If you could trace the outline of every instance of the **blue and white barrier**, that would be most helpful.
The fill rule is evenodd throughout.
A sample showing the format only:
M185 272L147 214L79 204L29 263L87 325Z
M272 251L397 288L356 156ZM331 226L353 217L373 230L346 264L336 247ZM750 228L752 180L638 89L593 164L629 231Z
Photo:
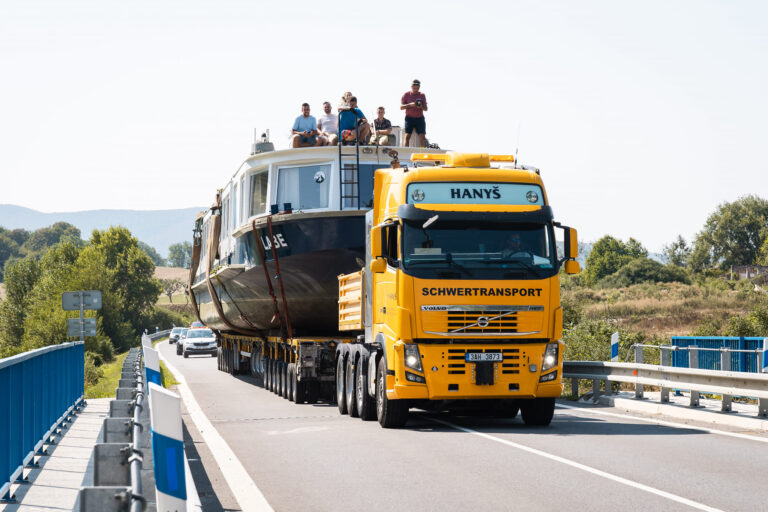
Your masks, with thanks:
M153 383L149 383L149 393L152 447L155 477L157 511L181 512L186 510L187 491L186 484L186 468L183 441L180 398L177 394L169 391Z
M144 347L143 349L145 373L146 373L146 382L155 384L162 387L162 380L160 371L159 358L157 351L152 348Z
M614 332L611 336L610 346L611 352L611 362L618 362L619 348L619 332Z
M0 360L0 502L13 500L9 490L12 482L23 477L23 467L32 462L35 455L43 455L42 448L63 424L72 410L82 401L84 394L84 345L82 341L78 341L45 347Z
M762 372L764 373L768 373L768 338L764 338L763 341L762 364Z

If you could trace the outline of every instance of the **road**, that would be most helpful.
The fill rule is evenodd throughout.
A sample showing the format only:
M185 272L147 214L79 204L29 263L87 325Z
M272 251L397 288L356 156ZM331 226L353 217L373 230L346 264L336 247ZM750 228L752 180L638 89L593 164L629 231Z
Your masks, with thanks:
M414 411L405 429L385 431L376 423L339 415L335 404L296 405L265 390L251 376L231 376L216 370L216 358L201 356L185 359L175 355L175 347L163 342L156 347L183 375L202 410L235 454L275 511L380 510L557 510L738 510L751 511L765 509L765 462L768 458L768 436L755 432L720 434L685 425L679 427L655 424L653 419L611 413L611 409L560 402L551 426L543 429L525 427L520 418L510 420Z

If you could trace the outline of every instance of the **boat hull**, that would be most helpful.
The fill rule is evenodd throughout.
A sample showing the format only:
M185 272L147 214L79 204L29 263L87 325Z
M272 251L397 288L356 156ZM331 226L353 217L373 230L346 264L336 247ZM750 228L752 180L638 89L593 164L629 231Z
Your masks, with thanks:
M220 269L210 281L220 301L227 323L220 317L213 303L205 280L193 287L202 321L210 327L223 331L231 331L229 324L240 329L264 335L272 335L288 331L280 327L280 321L291 326L291 334L295 336L309 335L326 336L338 335L338 275L357 271L364 256L365 238L364 211L353 215L304 217L295 214L284 220L274 216L271 238L265 222L259 222L256 232L243 233L241 240L245 250L245 265ZM283 284L286 307L284 307L279 281ZM265 261L261 257L257 244L261 244ZM273 252L273 244L279 266L279 275ZM273 297L266 279L271 281Z

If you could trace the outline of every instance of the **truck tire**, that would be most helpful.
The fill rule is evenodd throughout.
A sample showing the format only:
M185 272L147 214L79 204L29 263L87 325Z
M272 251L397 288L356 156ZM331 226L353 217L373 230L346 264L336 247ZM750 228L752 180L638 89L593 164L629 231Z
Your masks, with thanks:
M502 399L495 401L492 407L492 412L495 417L507 419L514 419L517 415L519 411L519 406L517 400L505 399Z
M251 347L251 355L249 361L249 369L251 377L258 378L262 377L260 365L261 361L261 354L257 353L255 347Z
M535 399L525 400L521 402L521 410L524 423L529 426L546 426L550 424L553 417L555 406L555 398L537 398Z
M295 383L294 394L294 402L298 404L302 404L307 402L307 381L301 381L297 380Z
M363 421L370 421L376 418L376 409L374 399L368 395L368 381L367 376L368 360L361 356L355 369L355 378L356 384L355 389L356 401L356 405L359 416Z
M353 352L348 355L345 373L345 397L347 411L350 417L359 417L356 399L356 391L355 358L356 354Z
M283 362L277 359L275 367L275 392L278 396L282 396L283 384L282 374L283 370Z
M283 361L280 362L279 385L279 396L287 399L287 364Z
M386 393L387 369L385 361L382 357L378 364L377 371L376 398L376 406L377 418L380 424L384 428L399 428L406 424L408 417L408 403L402 400L392 400L388 399Z
M345 360L344 355L343 351L338 357L336 371L336 398L339 411L341 415L347 414L347 408L345 388Z

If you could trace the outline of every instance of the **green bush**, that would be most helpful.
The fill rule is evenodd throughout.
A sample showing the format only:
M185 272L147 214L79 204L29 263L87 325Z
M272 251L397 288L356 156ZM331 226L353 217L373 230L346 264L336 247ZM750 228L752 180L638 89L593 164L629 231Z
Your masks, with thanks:
M91 352L86 352L85 355L84 380L87 385L94 385L99 379L103 377L103 372L96 361L99 356Z
M181 313L165 308L156 306L153 310L150 315L146 317L145 326L152 331L154 331L154 327L159 327L160 330L164 330L172 328L174 326L188 326L195 320L192 315Z
M563 340L566 345L564 359L572 361L610 361L610 340L612 333L619 331L619 361L634 361L634 352L630 349L633 344L647 342L645 334L632 332L624 328L618 327L613 323L605 320L585 319L566 331ZM658 359L658 352L654 358L653 351L649 350L645 355L645 362L651 362Z
M646 258L637 258L624 265L617 271L611 275L602 279L599 283L600 286L612 288L626 287L635 284L651 282L651 283L664 282L681 282L687 284L691 283L684 269L671 265L663 265L657 261Z

